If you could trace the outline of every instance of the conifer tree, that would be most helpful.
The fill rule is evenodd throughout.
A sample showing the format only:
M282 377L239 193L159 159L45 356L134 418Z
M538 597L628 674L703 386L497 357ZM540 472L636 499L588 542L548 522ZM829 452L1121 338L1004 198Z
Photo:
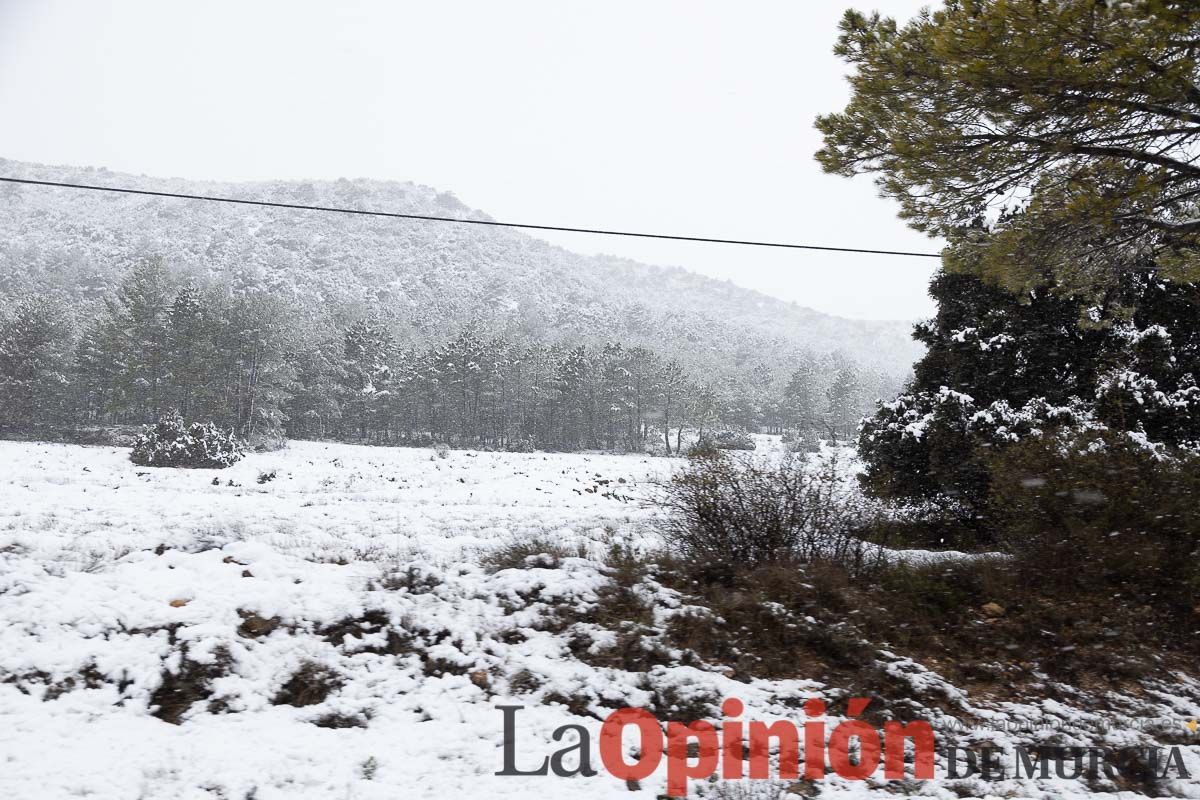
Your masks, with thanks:
M945 237L944 270L931 285L939 314L915 333L930 349L916 366L911 387L865 422L860 440L868 484L887 495L953 495L977 506L988 494L992 455L1022 438L1115 431L1138 446L1162 452L1195 445L1196 435L1196 278L1200 276L1200 171L1194 160L1200 141L1200 4L1178 0L1139 0L1119 3L1088 0L946 0L903 26L877 15L846 12L836 50L851 66L852 98L844 110L817 120L826 145L816 156L827 171L845 175L871 173L914 228Z
M885 495L934 497L946 493L976 504L984 501L989 485L987 461L999 450L1026 437L1053 434L1055 430L1109 430L1130 434L1143 444L1173 448L1194 446L1200 439L1200 388L1200 289L1138 274L1126 275L1098 306L1043 290L1021 299L974 276L941 274L931 283L931 293L938 304L937 316L916 328L916 337L929 348L906 391L894 401L884 403L864 425L860 441L868 485ZM1099 320L1094 324L1080 326L1080 317Z
M391 390L392 372L390 364L395 346L393 337L383 324L376 320L360 320L350 325L344 336L344 354L345 362L343 382L345 390L344 416L362 440L378 429L380 411Z
M877 14L846 11L835 52L851 65L852 98L843 111L817 119L826 144L816 157L827 171L845 175L874 173L882 192L900 201L903 215L915 228L948 238L947 267L980 274L1018 291L1052 283L1065 291L1093 294L1113 285L1120 274L1150 267L1186 281L1200 276L1199 166L1194 159L1200 140L1200 4L1186 0L1139 0L1119 3L1084 0L945 0L940 9L924 11L904 26Z
M167 373L170 389L168 401L185 421L196 419L211 420L218 402L212 391L219 377L215 374L217 356L214 345L214 336L220 321L212 316L215 310L194 284L187 284L176 294L167 313L168 322Z
M73 328L70 315L63 303L47 297L29 297L16 303L10 314L0 320L0 426L26 429L38 423L62 423L70 413Z

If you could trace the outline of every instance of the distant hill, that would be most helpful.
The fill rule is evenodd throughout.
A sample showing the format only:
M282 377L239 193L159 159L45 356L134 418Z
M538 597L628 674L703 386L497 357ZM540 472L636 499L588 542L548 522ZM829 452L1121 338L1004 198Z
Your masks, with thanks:
M515 230L271 209L0 183L0 293L61 292L86 305L99 301L133 260L158 255L175 271L247 289L286 293L337 317L355 317L368 308L392 320L399 336L420 343L452 336L465 325L548 341L614 340L652 345L717 373L740 373L749 366L801 349L844 353L864 365L897 376L905 374L921 350L909 337L910 322L848 321L678 268L655 267L616 257L578 255ZM227 183L155 178L117 173L100 168L53 167L0 159L0 175L332 206L486 219L448 193L410 183L364 180Z

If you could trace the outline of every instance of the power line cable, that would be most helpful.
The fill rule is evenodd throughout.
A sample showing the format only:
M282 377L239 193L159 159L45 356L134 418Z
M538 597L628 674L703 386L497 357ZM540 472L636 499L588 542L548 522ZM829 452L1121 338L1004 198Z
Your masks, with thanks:
M507 222L427 215L286 203L258 200L200 195L106 186L16 178L0 176L0 182L105 192L298 210L472 225L638 238L761 247L931 258L941 258L941 254L918 252L814 245L804 244L691 236Z

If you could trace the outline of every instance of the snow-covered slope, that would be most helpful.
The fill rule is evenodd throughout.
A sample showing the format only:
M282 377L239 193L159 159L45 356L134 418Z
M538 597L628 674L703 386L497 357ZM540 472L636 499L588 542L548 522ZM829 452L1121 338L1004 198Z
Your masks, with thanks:
M839 349L862 364L903 376L919 352L906 322L866 322L833 317L677 268L659 268L617 258L581 256L514 230L273 209L8 184L0 184L0 291L58 291L86 300L106 292L135 258L160 255L171 268L241 286L262 287L319 305L322 312L375 306L416 339L446 339L468 324L544 340L573 342L611 340L677 350L687 359L728 373L748 361L772 359L802 346L821 353ZM215 183L118 174L101 169L44 166L0 159L0 175L16 177L416 214L486 218L447 193L408 183L357 180L251 183Z
M575 723L592 730L616 706L648 706L670 715L740 697L751 720L797 719L805 697L844 697L845 688L808 680L740 679L728 669L690 659L665 641L654 653L613 655L622 631L604 612L616 574L594 558L615 543L646 544L650 510L638 502L672 461L631 456L453 453L443 459L429 451L302 443L217 471L136 468L122 449L0 442L0 796L16 798L255 798L352 798L631 797L654 797L663 790L662 772L634 787L613 778L502 777L502 717L497 704L521 704L518 730L521 767L563 746L551 738L558 725ZM1064 724L1090 741L1128 744L1154 741L1155 733L1136 730L1128 715L1180 721L1200 714L1200 688L1187 679L1134 697L1099 691L1031 702L977 701L911 660L879 651L878 668L906 690L932 720L964 719L985 727L959 739L1003 745L1055 736ZM820 786L821 797L891 795L898 789L938 797L1080 795L1114 790L1077 781L937 781L929 784L855 783L830 776ZM705 623L682 595L659 584L652 574L639 577L629 590L653 612L646 628ZM547 538L581 555L502 569L483 567L480 558L504 544L529 535ZM748 785L698 784L693 792L716 798L786 797L787 784L761 781ZM1200 797L1191 783L1166 780L1160 791ZM1007 732L1003 724L1052 725L1035 735ZM1200 774L1200 747L1184 750L1193 775Z

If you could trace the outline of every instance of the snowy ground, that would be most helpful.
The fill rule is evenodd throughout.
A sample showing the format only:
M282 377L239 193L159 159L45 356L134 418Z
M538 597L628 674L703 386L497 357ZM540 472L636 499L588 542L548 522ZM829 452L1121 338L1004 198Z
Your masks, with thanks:
M480 551L525 535L548 535L601 540L607 528L625 530L648 514L634 485L660 473L670 462L662 458L604 455L480 453L454 450L443 460L428 449L367 447L295 441L283 452L253 455L221 471L143 468L131 464L125 449L0 441L0 530L44 558L77 568L97 568L133 549L194 542L258 541L286 554L329 560L420 556L440 564L469 560Z
M550 733L560 724L579 723L598 731L598 718L619 706L740 697L752 719L796 718L803 698L837 691L812 681L737 682L717 667L668 665L631 673L578 655L580 637L598 652L611 645L616 633L589 624L557 625L563 611L589 609L608 578L596 560L571 557L555 567L487 571L479 558L499 545L536 535L600 552L615 542L647 542L646 483L672 467L669 460L630 456L451 452L444 460L425 450L300 443L217 472L136 468L121 449L0 441L0 796L7 798L364 798L625 797L631 787L602 773L594 778L501 777L501 703L521 704L519 752L536 762L556 748ZM1114 721L1062 704L977 704L910 660L884 656L883 667L974 720L1064 720L1096 731ZM1087 794L1085 784L966 783L907 784L910 791L939 797ZM1200 716L1197 686L1182 678L1178 690L1137 697L1139 714L1170 719ZM660 622L686 610L681 596L648 579L638 586ZM821 796L857 796L890 788L829 780ZM298 696L296 674L319 675L329 689L319 697ZM778 796L780 787L759 782L750 794L718 789L711 797ZM661 774L642 783L638 796L655 797L664 787ZM1148 741L1115 724L1109 742ZM1196 787L1167 783L1164 791L1184 796ZM1193 775L1200 775L1200 751L1188 750ZM990 742L1012 744L1012 735L990 731Z

